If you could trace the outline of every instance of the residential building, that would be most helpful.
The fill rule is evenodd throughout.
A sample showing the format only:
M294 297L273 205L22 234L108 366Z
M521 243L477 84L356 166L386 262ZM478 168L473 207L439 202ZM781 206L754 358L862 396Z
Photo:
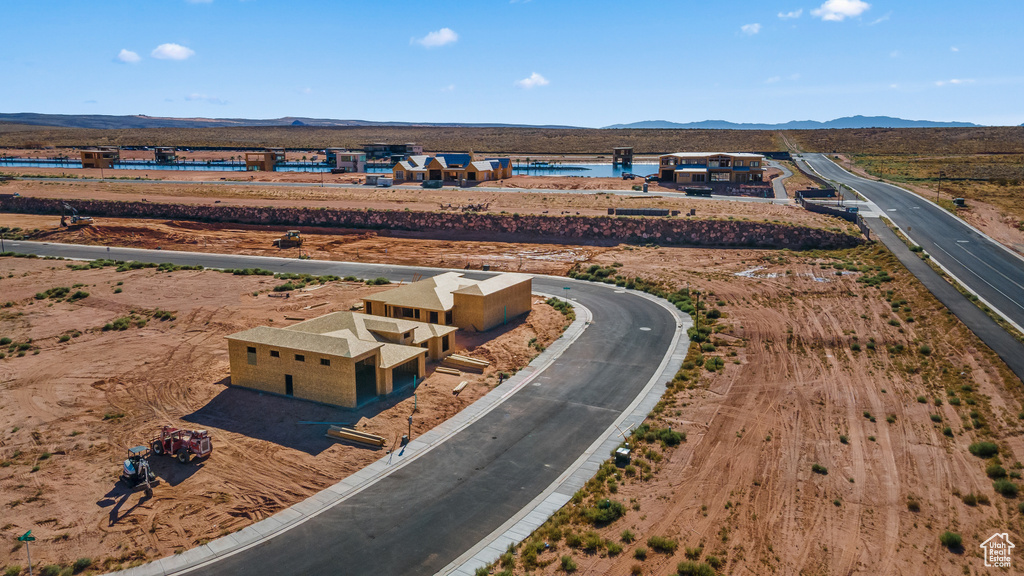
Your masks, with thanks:
M154 158L156 163L161 164L168 164L176 162L176 151L174 147L154 147Z
M451 326L466 330L485 331L507 322L523 314L529 313L532 308L532 276L507 272L481 281L465 278L462 273L448 272L366 297L363 301L365 313L392 318L398 318Z
M470 154L452 153L445 153L433 156L417 155L396 163L392 170L393 179L401 181L441 180L459 182L463 180L474 182L497 180L511 177L512 172L511 158L489 158L484 160L474 161Z
M423 154L423 146L414 143L396 144L380 143L364 144L364 151L368 159L382 159L386 158L395 161L405 159L410 156Z
M358 152L335 148L330 148L325 151L326 156L325 163L337 169L347 172L365 172L366 162L366 156L365 152Z
M286 153L284 148L267 148L262 152L245 152L246 171L274 171L277 164L285 161Z
M80 150L81 156L82 168L95 168L108 169L113 167L119 160L119 148L110 146L105 146L101 147Z
M347 311L332 313L283 328L262 326L227 336L232 385L349 408L356 408L425 377L425 359L439 360L452 353L456 328L400 319L385 318Z
M738 153L694 153L676 153L660 156L659 171L660 180L682 184L699 183L754 183L763 181L764 158L761 154Z
M633 166L633 146L617 146L613 148L613 166L621 165L627 167Z

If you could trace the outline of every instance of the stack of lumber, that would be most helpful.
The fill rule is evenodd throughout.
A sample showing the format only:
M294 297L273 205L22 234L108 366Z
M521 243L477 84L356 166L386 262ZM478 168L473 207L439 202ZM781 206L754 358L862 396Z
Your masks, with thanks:
M487 361L459 355L453 354L443 359L442 365L455 368L465 371L481 372L491 364Z
M453 368L443 367L443 366L435 369L435 371L439 373L458 376L461 375L461 371L457 369Z
M326 435L328 438L339 439L376 447L383 447L386 442L385 438L374 434L359 431L348 428L333 425L329 427Z

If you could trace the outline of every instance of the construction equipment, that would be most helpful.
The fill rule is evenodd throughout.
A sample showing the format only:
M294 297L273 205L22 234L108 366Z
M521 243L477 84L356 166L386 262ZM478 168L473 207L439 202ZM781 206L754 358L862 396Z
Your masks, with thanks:
M76 209L66 203L62 203L62 213L60 223L60 227L67 227L91 225L93 221L92 217L82 216L79 215ZM70 226L67 221L67 212L71 212L70 222Z
M165 425L161 430L160 435L151 441L152 453L159 455L163 454L176 457L180 463L188 463L193 455L197 457L207 457L212 451L211 435L205 430L185 430Z
M273 241L273 245L282 248L300 247L304 240L301 238L299 230L289 230L280 238Z
M152 487L156 485L159 481L151 469L148 460L150 453L149 447L141 446L137 446L129 449L129 456L123 463L123 469L120 478L127 486L133 490L140 487L144 487L147 496L152 496Z

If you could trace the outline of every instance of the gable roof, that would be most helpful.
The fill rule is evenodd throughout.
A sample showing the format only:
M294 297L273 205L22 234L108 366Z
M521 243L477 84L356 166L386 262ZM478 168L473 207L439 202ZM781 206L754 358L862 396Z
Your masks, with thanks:
M532 276L526 274L514 273L504 273L479 282L475 284L458 289L453 292L455 294L478 295L482 296L492 294L509 287L517 285L526 282L532 282Z
M442 311L447 311L452 309L454 302L452 294L455 290L477 283L477 281L464 278L462 274L457 272L447 272L436 276L401 286L366 297L366 301L383 303L388 305Z
M456 153L444 153L440 154L436 154L435 157L445 168L452 164L465 167L472 161L472 157L470 154Z
M381 347L382 343L361 340L350 331L339 331L330 335L313 333L264 326L260 326L255 328L227 336L227 339L281 347L294 350L347 358L356 358Z

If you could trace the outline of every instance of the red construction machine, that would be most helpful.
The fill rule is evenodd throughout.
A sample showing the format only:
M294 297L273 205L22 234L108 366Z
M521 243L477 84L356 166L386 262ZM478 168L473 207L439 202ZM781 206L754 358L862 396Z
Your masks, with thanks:
M205 430L185 430L165 425L161 430L160 435L152 440L151 445L153 453L157 455L167 455L176 457L182 463L188 463L194 454L197 457L207 457L212 451L211 435Z

